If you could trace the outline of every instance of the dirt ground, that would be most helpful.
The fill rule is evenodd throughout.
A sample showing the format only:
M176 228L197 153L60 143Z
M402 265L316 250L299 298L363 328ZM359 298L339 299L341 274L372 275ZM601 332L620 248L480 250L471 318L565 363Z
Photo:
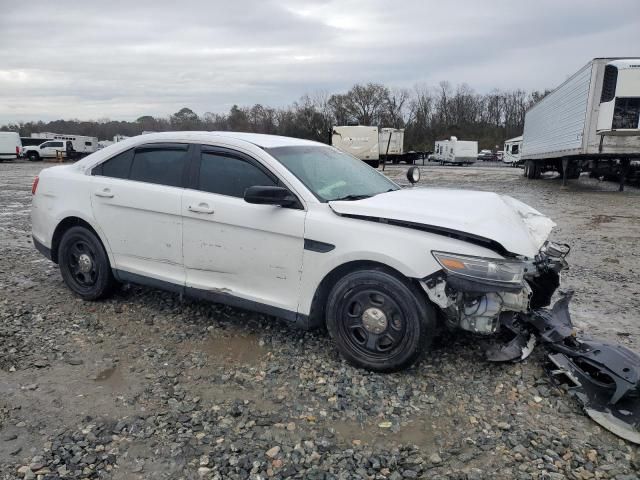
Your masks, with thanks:
M352 368L340 359L324 332L299 332L272 318L137 286L123 286L112 299L94 303L80 301L65 287L56 266L39 255L32 246L29 217L32 179L47 164L22 162L0 163L0 478L369 478L398 480L402 478L576 478L637 478L636 448L605 431L586 418L566 394L550 386L542 371L540 351L521 364L495 365L485 363L476 340L466 337L442 339L419 365L399 374L379 375ZM570 269L562 277L562 287L576 289L571 311L576 326L587 333L620 342L640 352L640 190L630 187L620 194L616 185L584 177L562 190L553 175L534 181L524 179L519 169L481 166L459 167L425 166L419 186L488 190L513 196L550 216L557 224L552 240L571 244ZM387 167L386 174L404 184L406 167Z

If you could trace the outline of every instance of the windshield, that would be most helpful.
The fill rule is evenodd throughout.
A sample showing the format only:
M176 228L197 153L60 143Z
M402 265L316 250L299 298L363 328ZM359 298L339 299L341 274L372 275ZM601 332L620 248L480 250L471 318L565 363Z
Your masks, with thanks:
M397 185L373 168L361 161L332 147L326 146L289 146L266 149L267 151L290 171L320 200L324 202L335 200L354 200L370 197L385 192L400 189Z

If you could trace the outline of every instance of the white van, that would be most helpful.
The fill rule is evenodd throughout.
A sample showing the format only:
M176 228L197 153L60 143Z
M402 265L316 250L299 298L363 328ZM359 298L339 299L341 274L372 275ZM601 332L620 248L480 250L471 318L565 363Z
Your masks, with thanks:
M0 160L13 160L19 158L22 150L22 145L19 134L16 132L0 132Z

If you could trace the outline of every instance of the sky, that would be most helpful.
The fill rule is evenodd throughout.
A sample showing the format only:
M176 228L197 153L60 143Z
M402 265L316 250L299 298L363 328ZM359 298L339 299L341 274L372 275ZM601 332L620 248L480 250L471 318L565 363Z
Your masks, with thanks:
M436 85L444 79L454 84L466 83L481 94L495 88L535 90L552 89L594 57L640 55L640 1L636 0L448 0L213 0L172 2L139 0L83 1L0 1L0 123L65 118L131 120L143 115L168 116L186 105L198 114L227 112L233 104L250 105L257 103L276 107L289 105L303 94L346 92L354 83L379 82L391 87L410 89L417 85Z

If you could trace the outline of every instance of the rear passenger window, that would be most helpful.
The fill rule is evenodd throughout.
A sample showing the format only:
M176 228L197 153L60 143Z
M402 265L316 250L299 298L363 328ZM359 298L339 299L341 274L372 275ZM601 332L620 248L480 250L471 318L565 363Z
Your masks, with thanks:
M136 149L133 160L129 177L131 180L177 187L182 185L182 177L185 163L187 159L188 145L183 145L185 146L141 148Z
M127 179L129 175L129 172L134 151L132 150L128 150L113 157L100 165L93 170L93 174L115 178Z
M242 159L230 156L214 153L203 152L201 156L201 162L198 186L198 190L224 195L243 198L246 189L252 186L276 186L277 182L272 177L256 166Z

